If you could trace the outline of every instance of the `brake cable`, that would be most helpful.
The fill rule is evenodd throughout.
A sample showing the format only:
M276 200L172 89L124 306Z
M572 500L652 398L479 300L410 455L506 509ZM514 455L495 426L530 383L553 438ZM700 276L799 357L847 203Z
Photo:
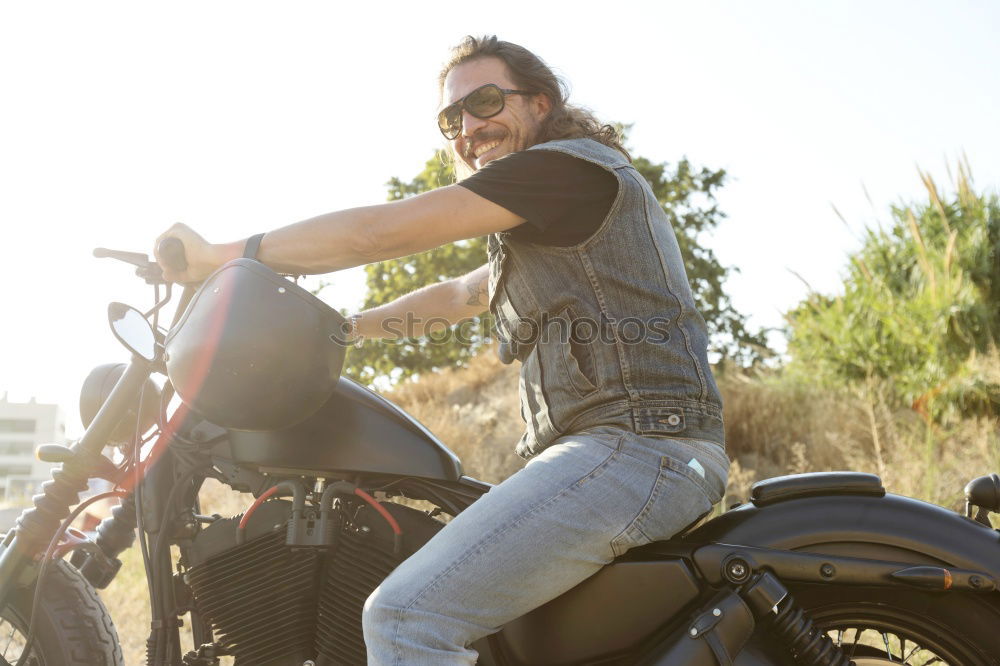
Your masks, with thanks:
M112 497L124 498L128 494L120 489L95 495L79 503L62 523L50 541L42 557L36 581L32 604L30 611L24 648L15 666L24 666L28 656L35 637L34 630L37 608L41 598L41 592L48 565L61 538L74 520L90 505L100 500Z

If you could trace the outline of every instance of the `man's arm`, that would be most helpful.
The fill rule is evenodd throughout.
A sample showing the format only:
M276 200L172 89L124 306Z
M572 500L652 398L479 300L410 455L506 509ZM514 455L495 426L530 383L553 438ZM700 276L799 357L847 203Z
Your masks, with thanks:
M268 232L259 248L258 259L275 270L291 274L319 274L425 251L454 241L477 237L511 228L524 222L523 218L459 185L451 185L399 201L329 213ZM166 279L178 282L194 282L202 280L224 263L242 255L244 240L222 244L210 244L185 225L177 224L159 237L178 237L184 244L189 268L182 272L165 270Z
M425 287L386 304L360 313L358 323L358 333L367 338L419 337L437 330L446 324L453 324L481 313L488 307L487 297L488 265L484 265L463 276Z

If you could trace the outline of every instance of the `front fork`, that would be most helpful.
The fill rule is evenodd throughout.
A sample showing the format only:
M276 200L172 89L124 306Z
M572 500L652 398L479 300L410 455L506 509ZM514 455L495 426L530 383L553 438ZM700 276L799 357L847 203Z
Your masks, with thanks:
M102 457L102 451L119 422L138 399L142 386L151 374L153 366L150 362L134 355L131 361L81 439L61 455L62 465L53 471L52 480L42 485L42 493L33 498L34 507L25 511L18 519L16 526L5 538L0 556L0 609L6 607L11 592L16 586L33 584L33 575L25 571L43 552L63 521L70 514L70 508L79 502L79 493L87 488L88 482L107 461Z

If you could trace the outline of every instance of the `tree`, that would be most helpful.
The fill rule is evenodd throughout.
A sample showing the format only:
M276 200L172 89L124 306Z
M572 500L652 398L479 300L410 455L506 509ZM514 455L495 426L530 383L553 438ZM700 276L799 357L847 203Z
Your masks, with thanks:
M488 341L491 324L490 317L484 313L483 317L464 323L458 336L445 331L427 338L412 338L398 341L382 340L365 342L361 349L350 349L344 374L368 385L379 376L395 379L445 367L461 367ZM485 237L456 242L424 252L392 260L377 262L365 266L367 291L363 307L367 309L387 303L420 287L465 274L486 262ZM387 183L389 201L395 201L440 187L454 182L454 169L442 151L436 151L418 175L408 183L394 177Z
M911 406L927 418L996 414L1000 401L1000 387L995 378L995 349L1000 333L1000 206L997 195L977 195L972 190L965 165L959 165L956 193L948 200L943 200L931 178L922 174L928 195L926 203L891 207L892 223L886 228L866 228L862 247L851 256L842 295L812 294L788 314L790 371L845 386L870 386L874 380L884 387L893 406Z
M715 229L724 215L717 207L715 192L725 181L725 171L694 167L685 157L672 168L667 163L657 164L638 156L632 163L649 183L675 230L696 302L709 327L713 351L723 358L732 359L742 364L753 363L770 354L763 331L752 333L747 330L745 317L734 309L723 289L725 279L733 269L722 266L712 251L700 245L700 236ZM447 344L424 339L366 342L362 349L351 349L346 368L347 375L369 384L377 376L403 377L444 367L463 366L489 339L491 320L487 316L462 326L461 335L452 336ZM423 253L366 266L368 292L363 306L368 308L383 304L424 285L465 274L486 262L485 238L479 238L451 244ZM388 182L389 200L397 200L455 182L453 169L442 152L437 152L414 179L408 183L394 177Z
M739 272L736 268L722 266L712 250L701 245L701 235L714 230L726 215L718 209L715 193L725 182L726 171L694 167L686 157L681 159L671 171L669 163L654 164L642 157L635 157L632 163L648 182L671 223L676 235L697 307L706 321L710 333L711 349L723 360L732 360L741 365L753 364L773 355L766 342L766 332L762 330L752 332L748 330L745 316L735 309L722 287L731 272Z

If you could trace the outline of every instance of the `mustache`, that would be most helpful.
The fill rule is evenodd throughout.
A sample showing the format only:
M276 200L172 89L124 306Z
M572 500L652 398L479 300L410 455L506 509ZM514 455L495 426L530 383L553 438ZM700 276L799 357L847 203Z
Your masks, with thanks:
M466 139L461 153L464 158L469 159L474 158L473 149L475 145L494 140L502 140L506 135L505 131L497 129L491 129L487 130L480 130Z

